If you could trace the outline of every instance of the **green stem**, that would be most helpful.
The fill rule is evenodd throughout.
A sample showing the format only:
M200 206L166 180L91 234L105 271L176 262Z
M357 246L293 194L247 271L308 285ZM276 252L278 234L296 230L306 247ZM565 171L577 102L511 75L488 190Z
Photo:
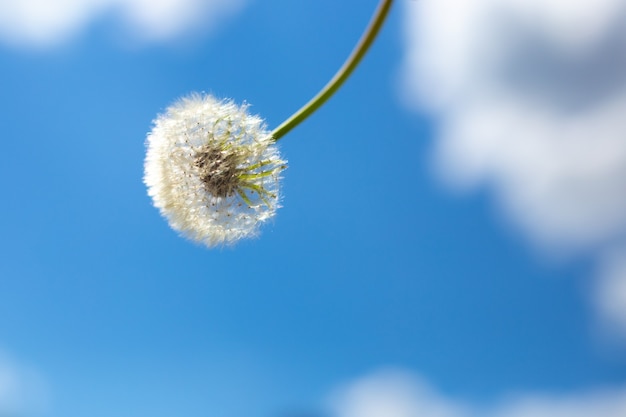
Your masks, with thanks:
M273 140L277 141L308 117L326 102L341 86L351 74L366 53L376 37L384 21L394 0L381 0L377 9L369 25L351 54L343 65L335 75L317 95L272 132Z

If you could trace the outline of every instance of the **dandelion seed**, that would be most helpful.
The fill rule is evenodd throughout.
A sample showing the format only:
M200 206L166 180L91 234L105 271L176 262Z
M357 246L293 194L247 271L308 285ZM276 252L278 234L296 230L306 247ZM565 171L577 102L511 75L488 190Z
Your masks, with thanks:
M240 239L257 235L261 224L274 216L280 200L279 189L280 173L286 166L286 162L281 159L271 134L266 128L262 119L248 113L246 105L238 106L231 101L220 101L209 95L193 94L178 101L156 119L152 131L148 134L144 181L154 204L168 221L171 227L191 239L211 247L223 244L231 244Z

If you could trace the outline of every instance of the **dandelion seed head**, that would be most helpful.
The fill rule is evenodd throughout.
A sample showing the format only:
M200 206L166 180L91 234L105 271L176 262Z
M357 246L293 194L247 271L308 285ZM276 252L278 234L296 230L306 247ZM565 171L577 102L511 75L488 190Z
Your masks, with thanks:
M274 216L280 201L279 189L280 173L286 166L286 161L281 159L277 148L262 119L249 113L247 105L239 106L228 100L219 100L209 95L193 94L176 102L155 120L153 130L148 134L144 181L155 206L168 221L171 227L187 237L210 247L235 243L238 239L257 236L261 224Z

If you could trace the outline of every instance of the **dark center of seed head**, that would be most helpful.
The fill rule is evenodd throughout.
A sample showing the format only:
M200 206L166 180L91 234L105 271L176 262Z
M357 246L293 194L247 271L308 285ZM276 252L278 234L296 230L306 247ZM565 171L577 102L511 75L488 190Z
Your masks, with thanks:
M196 152L194 164L200 171L200 178L204 185L206 191L216 197L227 197L231 196L235 193L240 181L239 176L244 169L238 168L242 158L236 153L231 150L225 150L218 146L208 144Z

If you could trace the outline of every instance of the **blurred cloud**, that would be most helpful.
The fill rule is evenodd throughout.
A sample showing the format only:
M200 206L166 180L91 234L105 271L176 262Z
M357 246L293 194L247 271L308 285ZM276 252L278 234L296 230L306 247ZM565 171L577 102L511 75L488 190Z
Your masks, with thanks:
M49 47L63 42L76 35L90 23L109 14L120 18L139 40L154 41L166 40L189 32L196 29L208 30L218 23L220 19L239 10L246 0L18 0L0 0L0 42L15 46Z
M5 417L32 417L41 415L45 412L47 397L45 385L42 378L39 373L32 369L19 363L1 351L0 352L0 416Z
M596 305L602 317L606 320L606 324L609 328L626 329L626 247L610 251L602 257L600 264L594 292Z
M396 370L387 370L378 372L346 385L335 392L331 399L332 417L463 417L469 415L465 407L448 400L440 396L430 388L426 382L407 372Z
M621 417L626 415L626 389L598 391L565 396L539 395L518 395L492 406L474 406L461 401L448 398L439 394L418 376L401 370L386 370L377 372L348 384L335 392L331 399L332 417L339 417L598 417Z
M597 253L626 240L626 54L626 0L421 0L405 2L405 37L407 49L403 70L402 94L407 104L416 109L434 113L440 123L434 158L436 170L446 183L457 189L466 190L482 185L491 187L506 216L535 243L547 251L574 253ZM626 309L614 307L610 297L597 295L600 308L621 322L626 332ZM624 280L612 271L601 285L616 285ZM626 278L626 268L622 268L621 276Z

